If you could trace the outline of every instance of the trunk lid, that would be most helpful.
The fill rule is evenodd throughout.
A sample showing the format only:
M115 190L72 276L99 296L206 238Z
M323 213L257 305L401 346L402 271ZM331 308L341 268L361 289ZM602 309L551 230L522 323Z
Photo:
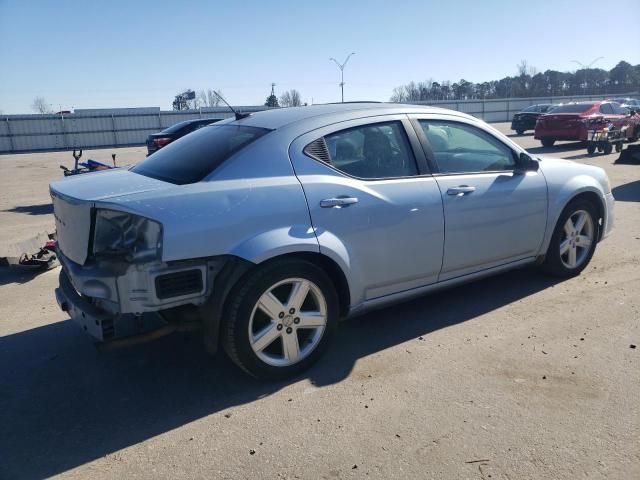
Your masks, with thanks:
M68 177L50 184L50 193L52 198L58 243L58 247L64 255L74 262L83 265L87 259L90 241L91 223L91 211L97 201L165 188L176 188L175 185L133 173L125 169L116 169L100 172L91 173Z

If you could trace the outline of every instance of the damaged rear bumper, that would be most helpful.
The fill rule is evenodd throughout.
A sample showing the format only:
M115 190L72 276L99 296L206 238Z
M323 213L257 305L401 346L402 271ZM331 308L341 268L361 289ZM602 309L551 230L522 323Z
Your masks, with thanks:
M193 315L186 315L186 311L204 305L213 292L213 279L227 262L228 258L199 259L171 264L156 262L148 264L132 264L116 267L109 265L79 265L68 259L62 252L58 252L62 267L59 278L59 286L55 291L57 303L84 331L100 342L108 342L113 340L142 334L167 325L167 318L181 322L183 317L189 317L187 321L193 321Z
M86 332L100 342L113 338L115 333L114 325L115 317L114 315L99 308L94 305L88 300L84 298L76 291L64 269L61 269L59 277L59 287L55 289L56 300L61 309L69 314L72 320L76 323Z

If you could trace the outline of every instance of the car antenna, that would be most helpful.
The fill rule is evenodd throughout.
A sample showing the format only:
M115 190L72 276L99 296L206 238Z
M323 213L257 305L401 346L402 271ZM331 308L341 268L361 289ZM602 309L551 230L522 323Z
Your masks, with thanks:
M238 120L249 117L252 113L241 113L236 111L217 91L214 91L215 95L225 104L226 104L229 108L235 115L235 119Z

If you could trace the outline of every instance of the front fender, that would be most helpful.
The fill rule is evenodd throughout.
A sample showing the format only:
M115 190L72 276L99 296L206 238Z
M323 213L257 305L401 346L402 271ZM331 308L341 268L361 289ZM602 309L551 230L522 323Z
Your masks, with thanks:
M541 252L542 253L547 251L553 232L561 214L570 201L579 195L585 193L591 193L596 194L600 202L601 210L606 217L607 211L604 195L605 194L599 182L591 176L587 175L578 175L567 179L563 184L549 185L549 194L548 213L546 230ZM604 217L603 224L608 220Z

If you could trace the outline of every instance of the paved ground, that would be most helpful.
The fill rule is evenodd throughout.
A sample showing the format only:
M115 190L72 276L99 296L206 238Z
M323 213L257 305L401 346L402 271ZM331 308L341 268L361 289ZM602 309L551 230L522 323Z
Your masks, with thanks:
M71 478L358 478L517 479L640 478L640 349L629 348L640 343L640 165L615 163L616 155L590 157L574 142L553 149L559 156L602 166L609 172L617 201L614 235L599 246L588 270L578 278L558 283L530 270L512 272L344 322L326 358L302 378L278 384L257 383L240 374L224 356L207 358L196 335L178 334L141 347L98 354L87 337L58 310L52 293L58 279L56 270L33 277L0 268L0 478L39 478L59 475ZM0 230L3 241L33 229L52 226L46 183L60 175L58 163L69 163L70 153L0 156ZM543 151L529 135L513 138L536 154ZM143 149L118 149L118 158L140 159ZM91 152L90 157L109 161L111 150Z

